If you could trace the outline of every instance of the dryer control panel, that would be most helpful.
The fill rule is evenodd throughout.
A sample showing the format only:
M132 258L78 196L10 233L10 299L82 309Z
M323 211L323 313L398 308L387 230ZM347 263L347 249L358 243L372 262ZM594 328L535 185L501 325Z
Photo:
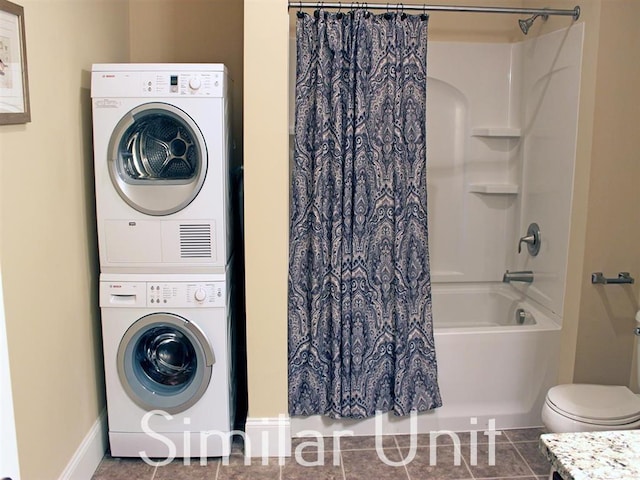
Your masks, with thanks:
M225 282L209 282L205 281L183 282L130 282L110 281L100 283L100 306L104 308L173 308L182 307L180 308L226 307L227 291Z

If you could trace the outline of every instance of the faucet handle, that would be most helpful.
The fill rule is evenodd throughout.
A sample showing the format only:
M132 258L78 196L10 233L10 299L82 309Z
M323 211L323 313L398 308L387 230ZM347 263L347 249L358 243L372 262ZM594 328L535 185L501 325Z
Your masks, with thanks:
M530 255L535 256L539 253L541 240L541 236L539 226L535 223L531 223L528 228L527 235L521 237L518 243L518 253L521 253L522 249L522 243L526 243L528 251Z
M533 245L536 241L536 237L533 235L526 235L528 236L521 237L518 244L518 253L521 253L522 245L522 243L526 243L529 245Z

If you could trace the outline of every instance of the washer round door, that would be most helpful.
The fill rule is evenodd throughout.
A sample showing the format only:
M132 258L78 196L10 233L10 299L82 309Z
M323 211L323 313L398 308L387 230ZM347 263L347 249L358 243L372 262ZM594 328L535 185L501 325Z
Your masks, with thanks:
M198 194L203 184L207 171L207 148L201 132L197 125L189 115L173 105L157 102L140 105L128 112L117 124L111 136L107 161L110 176L114 187L122 199L133 208L142 213L157 216L169 215L181 210L191 203Z
M159 409L171 414L179 413L191 407L202 397L209 385L213 371L214 353L204 333L193 323L177 315L166 313L153 313L139 319L127 330L120 343L117 356L118 373L122 385L129 397L139 406L145 410Z

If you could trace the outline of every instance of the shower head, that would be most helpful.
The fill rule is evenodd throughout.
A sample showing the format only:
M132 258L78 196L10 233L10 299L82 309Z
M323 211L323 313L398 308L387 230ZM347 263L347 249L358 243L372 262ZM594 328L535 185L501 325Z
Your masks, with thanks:
M536 18L541 17L546 21L548 19L548 15L546 14L535 14L531 17L526 19L519 19L518 21L520 28L525 35L526 35L536 19Z

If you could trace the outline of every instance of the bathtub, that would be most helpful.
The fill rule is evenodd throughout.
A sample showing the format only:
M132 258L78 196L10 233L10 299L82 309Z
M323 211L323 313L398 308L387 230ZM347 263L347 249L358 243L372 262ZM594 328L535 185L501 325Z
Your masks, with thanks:
M443 284L432 286L434 328L439 382L443 403L443 407L417 415L417 432L422 433L438 430L464 431L489 428L492 424L497 430L542 426L540 415L547 390L556 383L560 334L559 319L539 305L528 299L509 285L498 283L494 284ZM293 436L303 431L311 430L330 437L337 430L351 431L353 435L394 434L406 434L411 432L410 418L384 414L376 429L376 419L354 420L334 420L323 416L291 417L291 432ZM516 315L518 308L523 311Z

